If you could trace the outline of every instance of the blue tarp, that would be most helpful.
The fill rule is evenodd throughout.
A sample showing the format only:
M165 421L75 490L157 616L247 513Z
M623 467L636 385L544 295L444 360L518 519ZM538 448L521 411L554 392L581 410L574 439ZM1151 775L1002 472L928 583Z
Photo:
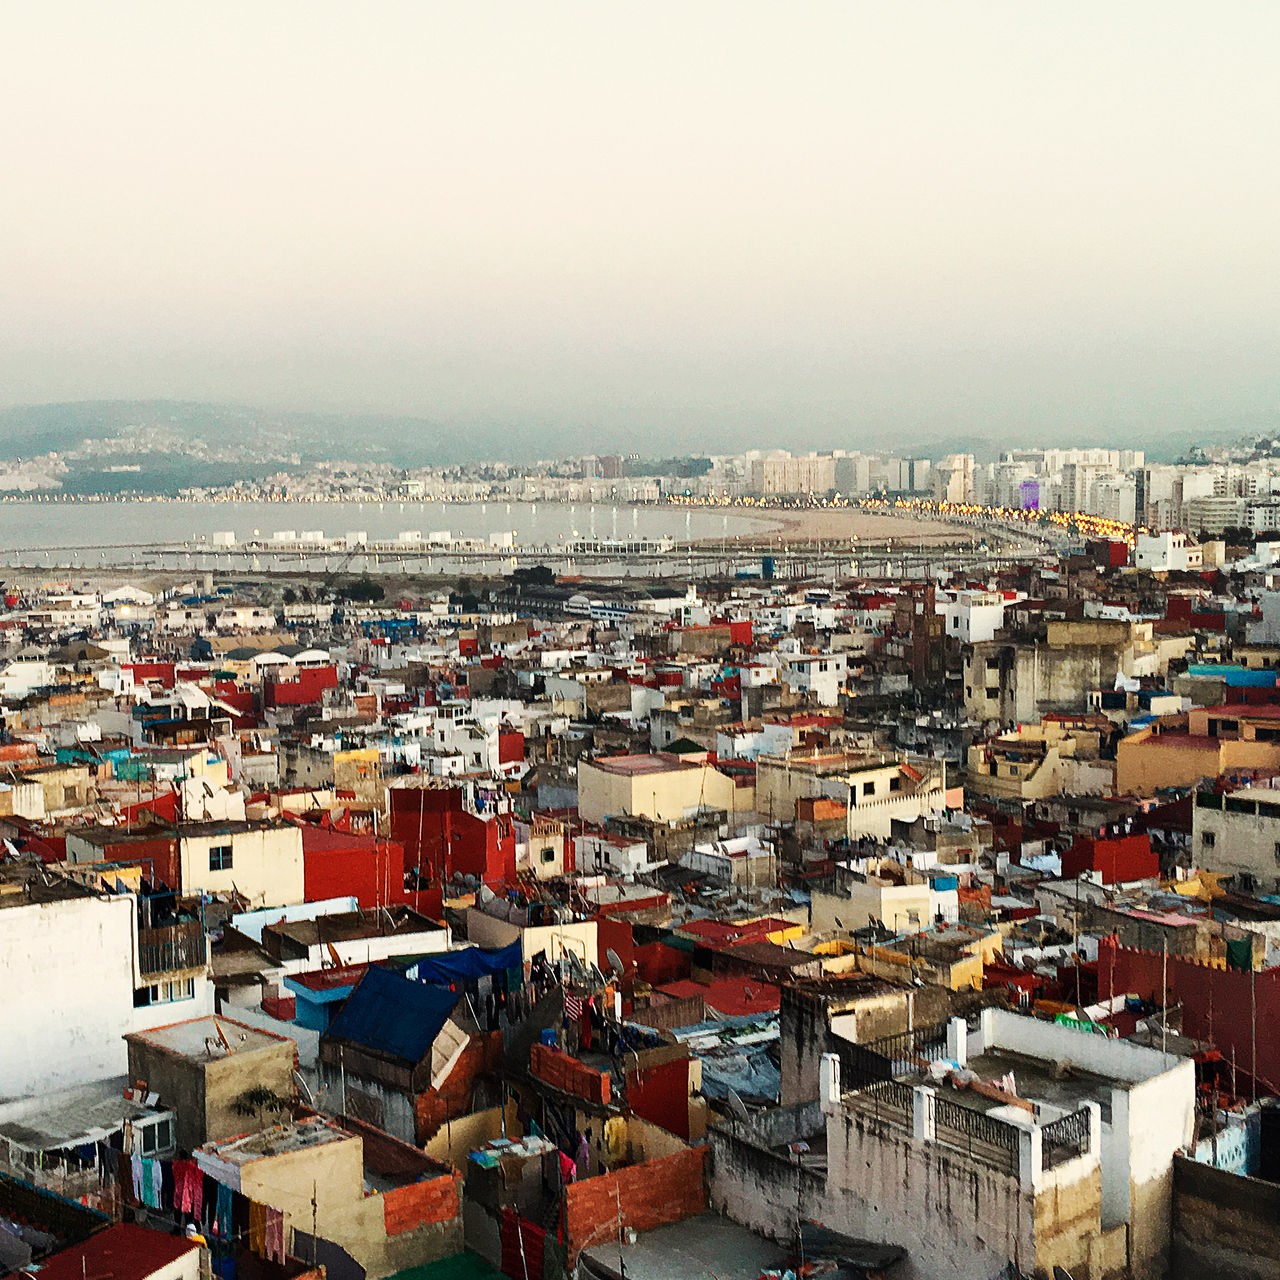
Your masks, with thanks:
M427 1053L460 998L460 994L443 987L422 985L384 968L373 966L366 973L330 1025L329 1037L347 1041L411 1064L417 1064Z
M1188 664L1188 676L1221 680L1230 688L1258 687L1269 688L1276 686L1278 672L1274 669L1257 669L1225 664Z
M420 983L442 985L472 980L523 967L522 943L518 940L505 947L494 950L472 947L419 958L405 969L405 976Z
M707 1097L723 1102L731 1090L745 1100L772 1103L777 1101L780 1093L780 1071L773 1061L771 1050L778 1042L780 1021L777 1013L734 1016L670 1030L678 1042L689 1043L691 1052L702 1061L702 1093Z

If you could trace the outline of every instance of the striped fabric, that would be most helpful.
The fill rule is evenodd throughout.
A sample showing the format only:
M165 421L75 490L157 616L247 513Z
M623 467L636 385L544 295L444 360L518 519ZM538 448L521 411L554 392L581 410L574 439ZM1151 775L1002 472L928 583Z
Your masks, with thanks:
M566 993L564 1000L566 1018L573 1021L577 1021L581 1018L583 1006L582 998Z

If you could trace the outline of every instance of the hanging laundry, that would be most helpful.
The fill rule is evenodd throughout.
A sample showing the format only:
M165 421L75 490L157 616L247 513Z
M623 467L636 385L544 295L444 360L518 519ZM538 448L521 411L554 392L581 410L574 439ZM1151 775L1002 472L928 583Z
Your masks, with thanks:
M232 1204L232 1189L224 1184L219 1183L217 1189L214 1225L217 1234L225 1239L233 1234Z
M135 1203L141 1204L145 1203L143 1189L143 1161L141 1156L134 1154L130 1159L133 1197Z
M280 1210L273 1208L267 1208L265 1226L265 1253L268 1260L284 1265L286 1261L284 1239L284 1217Z
M266 1257L265 1229L266 1225L266 1207L251 1201L249 1211L249 1247L254 1254L260 1257Z
M174 1207L180 1212L197 1218L201 1215L202 1203L203 1175L194 1161L184 1160L173 1161L173 1173L175 1188L175 1198Z

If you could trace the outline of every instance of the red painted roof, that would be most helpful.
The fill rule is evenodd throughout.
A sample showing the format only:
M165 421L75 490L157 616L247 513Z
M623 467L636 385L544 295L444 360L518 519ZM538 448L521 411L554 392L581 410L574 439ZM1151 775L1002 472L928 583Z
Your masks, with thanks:
M727 978L704 984L687 979L674 982L657 988L661 993L678 999L702 995L707 1007L725 1016L739 1016L780 1010L780 990L776 985L737 978Z
M1233 703L1204 708L1196 708L1197 712L1207 714L1209 718L1236 717L1247 720L1280 718L1280 706L1261 704Z
M315 970L290 976L292 981L310 990L317 991L326 991L345 986L354 986L369 968L368 964L362 963Z
M774 918L767 918L748 922L730 922L708 919L701 919L687 922L676 927L676 932L710 944L722 944L763 937L768 934L793 927L788 921Z
M184 1238L165 1234L132 1224L123 1223L111 1226L92 1236L81 1244L64 1250L43 1262L40 1267L41 1280L84 1280L85 1275L91 1278L109 1277L113 1280L143 1280L199 1248L196 1244Z

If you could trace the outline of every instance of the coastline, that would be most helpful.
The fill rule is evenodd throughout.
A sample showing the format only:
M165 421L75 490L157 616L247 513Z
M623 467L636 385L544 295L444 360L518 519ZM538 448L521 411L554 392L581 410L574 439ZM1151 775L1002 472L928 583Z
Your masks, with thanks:
M754 518L767 520L772 527L753 535L742 535L733 540L738 544L808 544L858 541L878 545L890 542L903 545L940 545L967 541L970 535L954 524L934 518L883 512L872 512L857 508L779 508L745 508ZM721 540L715 537L697 539L698 545L714 545Z

